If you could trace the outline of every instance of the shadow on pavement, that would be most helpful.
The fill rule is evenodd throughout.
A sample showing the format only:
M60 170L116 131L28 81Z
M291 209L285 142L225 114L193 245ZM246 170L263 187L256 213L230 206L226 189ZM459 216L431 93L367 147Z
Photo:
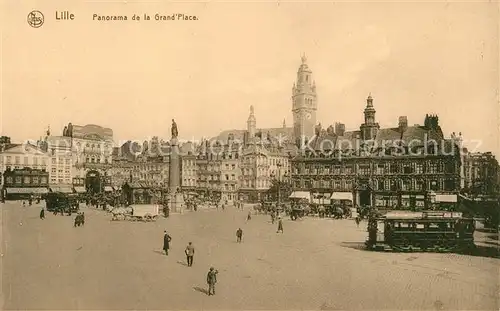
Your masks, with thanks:
M196 287L193 287L194 290L205 294L206 295L208 295L208 290L205 289L200 287L194 286Z
M339 244L343 247L359 250L366 250L366 246L364 242L342 242Z
M464 255L478 257L495 258L500 259L500 246L496 243L490 242L486 244L491 244L495 246L482 245L478 245L472 250L465 252L449 252ZM369 252L364 243L360 242L340 242L340 246L357 250ZM416 251L412 253L419 253ZM392 252L397 252L396 250Z
M177 261L178 264L182 265L187 267L188 266L187 263L186 263L182 261Z
M166 256L164 251L158 250L153 250L153 252L161 255Z

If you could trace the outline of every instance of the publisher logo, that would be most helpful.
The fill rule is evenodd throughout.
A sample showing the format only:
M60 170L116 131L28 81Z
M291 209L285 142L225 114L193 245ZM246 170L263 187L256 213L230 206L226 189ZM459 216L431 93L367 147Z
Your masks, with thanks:
M42 26L44 22L44 15L39 11L35 10L31 12L30 12L27 17L27 21L30 26L34 28L38 28Z

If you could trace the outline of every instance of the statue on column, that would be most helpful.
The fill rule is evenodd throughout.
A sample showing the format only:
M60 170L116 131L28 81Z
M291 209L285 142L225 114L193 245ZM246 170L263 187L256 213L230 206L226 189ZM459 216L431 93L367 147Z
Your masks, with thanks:
M176 122L175 122L173 118L172 121L172 125L171 129L172 139L177 138L178 136L178 130Z

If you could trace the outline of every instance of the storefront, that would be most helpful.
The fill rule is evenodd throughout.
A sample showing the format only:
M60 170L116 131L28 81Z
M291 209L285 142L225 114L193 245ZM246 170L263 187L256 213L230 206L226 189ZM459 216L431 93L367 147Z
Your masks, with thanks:
M340 204L346 206L353 207L353 196L352 192L333 192L330 198L335 205L335 203Z
M8 187L4 188L4 196L6 200L24 200L41 198L44 194L48 193L48 189L47 188L39 187L22 187L18 188L14 187Z
M311 196L310 192L304 191L294 191L289 197L290 199L299 200L307 200L310 204L311 202Z
M58 186L50 186L49 189L50 192L56 192L68 194L74 193L73 188L71 185L60 185Z

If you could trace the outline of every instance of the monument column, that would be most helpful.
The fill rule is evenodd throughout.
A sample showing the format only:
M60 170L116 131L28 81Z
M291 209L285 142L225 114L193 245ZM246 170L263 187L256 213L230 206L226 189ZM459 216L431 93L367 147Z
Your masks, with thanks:
M177 126L174 120L172 120L172 126L171 130L172 134L172 137L170 141L170 148L169 177L169 202L170 212L183 213L184 203L183 196L181 192L180 183L180 152L178 140L178 131Z

